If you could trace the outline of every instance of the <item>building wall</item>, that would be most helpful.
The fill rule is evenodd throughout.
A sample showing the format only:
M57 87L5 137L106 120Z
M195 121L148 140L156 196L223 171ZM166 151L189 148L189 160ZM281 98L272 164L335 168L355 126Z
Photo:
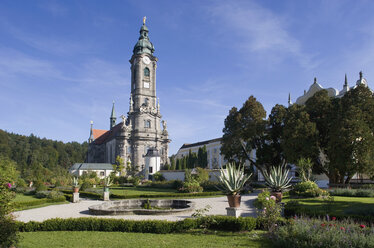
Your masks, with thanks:
M222 168L223 165L227 162L221 154L220 151L221 145L221 141L214 141L205 145L207 150L208 168L211 169L217 169ZM204 147L204 145L198 145L193 147L183 148L179 149L176 155L176 158L183 158L184 156L188 156L190 149L192 153L194 153L198 154L198 149Z

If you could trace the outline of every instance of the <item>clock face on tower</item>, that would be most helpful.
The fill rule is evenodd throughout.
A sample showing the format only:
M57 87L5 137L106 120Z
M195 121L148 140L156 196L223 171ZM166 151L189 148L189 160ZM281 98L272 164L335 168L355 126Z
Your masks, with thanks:
M151 62L149 58L149 57L146 56L142 58L143 62L147 65Z

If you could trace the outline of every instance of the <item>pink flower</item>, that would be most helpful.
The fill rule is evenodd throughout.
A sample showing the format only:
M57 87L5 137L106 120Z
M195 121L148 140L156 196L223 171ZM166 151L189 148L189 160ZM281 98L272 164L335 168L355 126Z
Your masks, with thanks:
M332 221L336 220L336 217L332 217Z
M361 223L360 228L365 228L366 226L362 224Z
M269 197L266 197L266 200L269 201Z
M274 196L269 197L273 200L276 200L276 197Z
M341 230L345 231L345 228L344 227L340 227Z
M12 186L10 183L7 183L8 188L10 189Z
M325 227L325 223L323 223L322 222L321 227Z

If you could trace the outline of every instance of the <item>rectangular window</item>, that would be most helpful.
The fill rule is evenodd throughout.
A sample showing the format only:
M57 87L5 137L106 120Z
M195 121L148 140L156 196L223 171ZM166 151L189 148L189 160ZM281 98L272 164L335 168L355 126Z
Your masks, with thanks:
M151 121L150 120L146 120L145 123L145 128L151 128Z
M105 172L101 171L103 172L100 172L100 176L105 176Z
M149 167L149 173L153 173L153 167Z

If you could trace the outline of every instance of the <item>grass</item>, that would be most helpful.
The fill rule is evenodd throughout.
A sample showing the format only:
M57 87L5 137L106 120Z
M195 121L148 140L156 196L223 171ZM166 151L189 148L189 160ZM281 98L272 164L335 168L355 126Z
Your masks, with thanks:
M15 210L18 211L30 209L43 207L53 205L64 204L68 203L67 201L61 202L45 202L44 200L36 198L35 196L29 195L25 195L21 193L17 193L15 198L11 201L14 203L23 203L29 202L30 203L29 207L28 205L23 205L21 204L22 206L15 207ZM40 204L37 204L37 202L40 202Z
M348 215L374 215L374 198L366 197L348 197L334 196L334 200L328 210L330 214L341 215L345 214ZM295 199L286 197L281 201L286 202L292 200L296 200L305 208L312 211L320 213L326 213L327 211L326 204L324 200L319 198L303 198Z
M33 201L38 201L39 199L31 195L26 195L19 193L17 193L15 199L14 197L13 202L18 202Z
M159 234L137 233L103 232L91 232L84 231L80 232L39 232L21 233L21 241L18 247L28 248L35 247L41 248L46 247L67 247L71 248L80 247L91 247L102 248L120 247L143 248L150 247L154 248L161 247L168 247L172 248L177 247L195 247L199 248L206 247L213 247L217 248L224 247L253 247L264 248L271 247L271 244L265 236L266 232L260 231L253 231L249 233L241 233L221 232L208 234L196 233L174 234Z
M174 189L163 188L139 187L111 187L109 192L120 195L124 195L128 196L144 194L153 195L160 195L164 194L166 195L170 193L178 193L178 191Z

